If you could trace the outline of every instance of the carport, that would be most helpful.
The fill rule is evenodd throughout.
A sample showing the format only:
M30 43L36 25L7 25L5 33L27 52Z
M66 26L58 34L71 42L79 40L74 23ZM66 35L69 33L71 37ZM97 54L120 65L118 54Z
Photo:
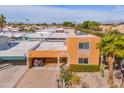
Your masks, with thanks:
M28 56L28 68L31 68L33 64L33 59L37 58L41 58L41 59L45 58L46 59L56 59L55 63L56 61L58 69L60 67L60 63L65 61L62 61L62 59L66 59L67 66L68 64L69 66L69 59L67 51L56 51L52 50L48 51L37 51L39 50L35 51L31 50L33 51L29 51Z

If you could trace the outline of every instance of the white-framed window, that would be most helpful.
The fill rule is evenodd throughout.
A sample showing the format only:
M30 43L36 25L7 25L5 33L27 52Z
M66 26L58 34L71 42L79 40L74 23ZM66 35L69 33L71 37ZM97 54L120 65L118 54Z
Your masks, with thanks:
M89 59L87 58L78 58L78 64L88 64L89 63Z
M79 49L89 49L89 42L80 42L79 45Z

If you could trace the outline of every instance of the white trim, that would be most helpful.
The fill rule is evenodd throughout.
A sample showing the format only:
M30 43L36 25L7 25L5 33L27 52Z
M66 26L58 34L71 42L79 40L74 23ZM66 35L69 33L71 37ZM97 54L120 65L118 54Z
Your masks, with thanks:
M59 70L60 66L60 57L58 55L57 60L57 67Z

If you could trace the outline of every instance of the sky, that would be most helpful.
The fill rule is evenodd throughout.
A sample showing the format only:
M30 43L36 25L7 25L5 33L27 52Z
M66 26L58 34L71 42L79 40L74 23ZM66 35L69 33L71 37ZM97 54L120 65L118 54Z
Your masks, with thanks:
M44 5L33 6L29 5L25 6L24 5L12 6L12 5L10 6L0 5L0 14L2 14L7 18L7 22L17 22L34 23L51 23L55 22L57 23L61 23L65 21L69 21L73 22L78 23L88 20L96 21L104 23L107 22L117 22L124 21L124 6L120 6L112 5L111 6L105 5L106 6L100 5L102 6L94 5L50 5L42 6ZM27 19L29 20L26 20Z

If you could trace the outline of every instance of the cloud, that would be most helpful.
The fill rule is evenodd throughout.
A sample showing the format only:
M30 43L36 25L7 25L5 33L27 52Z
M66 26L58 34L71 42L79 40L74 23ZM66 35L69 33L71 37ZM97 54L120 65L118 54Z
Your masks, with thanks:
M24 20L28 18L30 21L31 22L36 22L34 23L39 22L37 23L47 22L52 23L50 22L55 22L72 21L81 22L85 20L92 20L99 21L103 22L109 20L119 20L124 18L124 13L120 10L117 14L117 9L121 9L121 8L118 8L118 6L115 7L113 11L102 11L95 9L97 10L94 10L76 9L73 8L73 9L62 8L49 6L25 6L19 5L21 6L0 6L0 14L4 14L10 22L11 21L22 21L27 22Z

